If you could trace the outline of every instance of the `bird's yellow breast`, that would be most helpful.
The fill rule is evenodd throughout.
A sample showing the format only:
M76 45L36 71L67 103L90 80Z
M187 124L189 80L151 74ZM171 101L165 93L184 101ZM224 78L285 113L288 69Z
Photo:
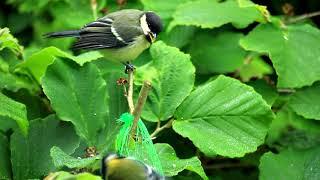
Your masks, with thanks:
M150 47L150 44L146 39L144 35L137 37L135 41L128 45L122 48L114 49L105 49L101 51L104 55L106 59L116 62L125 62L132 61L138 57L144 50Z

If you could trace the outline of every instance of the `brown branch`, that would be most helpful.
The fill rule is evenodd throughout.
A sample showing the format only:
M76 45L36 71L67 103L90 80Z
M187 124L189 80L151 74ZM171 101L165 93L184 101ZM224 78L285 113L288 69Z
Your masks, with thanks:
M288 19L287 23L295 23L302 20L310 18L317 16L318 16L320 15L320 11L315 11L317 12L308 13L292 18Z
M128 104L129 107L129 110L130 114L133 114L134 110L133 92L133 71L129 70L128 73L128 86L127 97L126 95Z
M160 125L160 121L158 121L157 127L154 131L150 136L151 138L155 138L156 135L163 130L167 128L170 128L171 127L174 120L173 118L169 120L165 125L161 126Z
M134 118L133 125L131 131L131 135L133 138L137 127L138 122L140 118L141 113L149 92L151 88L151 83L148 81L144 81L144 83L140 91L138 100L134 109L133 114Z

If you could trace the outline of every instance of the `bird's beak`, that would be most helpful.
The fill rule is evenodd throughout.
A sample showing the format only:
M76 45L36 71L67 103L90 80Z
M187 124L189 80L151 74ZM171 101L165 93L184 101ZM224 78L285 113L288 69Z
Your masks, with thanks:
M157 36L156 33L150 32L149 31L148 35L152 43L155 41Z

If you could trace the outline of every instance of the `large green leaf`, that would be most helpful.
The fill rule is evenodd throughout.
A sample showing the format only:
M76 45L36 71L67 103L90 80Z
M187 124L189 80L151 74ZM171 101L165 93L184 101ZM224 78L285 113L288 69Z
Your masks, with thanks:
M198 174L204 179L208 179L201 165L201 163L198 157L193 157L186 159L179 159L176 155L175 151L174 150L169 144L158 143L156 144L155 145L156 149L161 161L163 169L165 176L174 176L176 175L180 172L186 169L187 170L192 171Z
M243 35L241 33L227 32L228 31L217 34L211 33L199 33L195 38L190 47L189 51L192 57L192 61L196 67L197 72L202 73L223 73L232 72L242 65L245 57L247 53L240 47L238 43L240 39Z
M316 85L299 90L295 93L292 96L289 102L289 106L298 114L306 118L320 120L320 103L319 105L320 99L320 84L314 84Z
M117 85L117 80L120 78L127 77L124 73L123 68L117 69L117 68L110 71L103 75L103 77L107 84L107 91L108 95L107 104L109 105L107 110L108 112L108 116L105 120L105 128L101 131L98 144L96 146L99 150L108 151L113 151L114 146L114 140L115 140L121 126L121 125L122 124L117 121L123 113L128 112L128 105L127 100L124 94L124 90L122 86Z
M52 147L50 151L50 155L52 158L54 164L56 168L61 168L65 166L69 168L84 168L95 162L101 158L94 157L84 158L75 158L71 156L62 150L61 148L55 146L53 147Z
M219 27L225 24L230 23L234 24L236 27L243 28L247 26L255 21L261 22L265 22L268 17L268 13L264 7L256 5L247 0L233 1L235 0L229 0L219 3L217 1L207 0L198 0L196 1L190 1L179 6L173 16L173 20L170 24L169 29L177 25L190 25L199 26L203 28L212 28Z
M86 62L88 62L99 58L103 56L100 53L96 52L90 52L82 54L78 56L73 56L55 47L47 47L38 52L35 53L22 63L18 65L18 70L16 71L27 71L31 73L38 82L39 84L41 79L41 78L45 73L48 66L54 62L54 60L60 57L73 60L77 62L78 64L82 65Z
M250 50L264 53L268 53L272 61L278 76L278 82L277 86L283 88L295 88L310 85L314 82L320 79L320 68L314 68L320 66L320 48L318 44L320 40L320 30L309 25L292 25L281 28L272 24L261 24L253 30L244 38L240 40L241 46L248 50Z
M181 103L189 94L193 87L194 81L194 74L195 70L190 60L190 56L181 52L176 48L168 46L160 41L151 46L151 53L153 61L142 67L137 70L137 76L136 83L141 83L145 80L149 80L151 83L153 88L149 95L143 112L142 117L150 121L166 120L172 116L175 110Z
M23 47L19 45L18 40L11 35L9 29L7 28L0 29L0 51L5 48L9 48L12 51L17 54L22 52L23 48Z
M279 154L274 154L270 152L263 155L260 161L261 162L259 167L260 171L260 179L263 180L289 179L292 180L300 180L302 179L315 180L320 178L320 153L319 155L320 148L316 147L308 150L301 151L290 149L284 151Z
M258 94L250 87L245 85L234 79L223 76L219 76L216 80L199 87L194 91L187 98L176 111L175 116L177 119L173 124L173 129L181 135L188 138L203 152L209 156L217 154L230 157L241 157L246 153L256 151L257 147L263 143L270 122L274 115L269 107L259 94Z
M0 160L1 158L0 165L0 179L11 179L11 169L10 156L9 143L7 137L1 133L0 134Z
M107 92L106 83L102 77L98 68L93 63L88 63L81 67L73 61L68 61L56 60L53 64L49 66L45 75L42 80L43 88L44 92L49 99L54 110L56 111L59 118L65 121L71 121L75 126L78 135L88 141L89 145L95 145L97 141L97 137L98 131L104 128L106 119L108 105L107 102Z
M6 118L6 120L12 120L16 121L16 122L24 135L26 135L28 132L28 128L29 124L27 118L27 113L25 105L15 101L11 99L4 95L0 92L0 116L5 116L10 118Z
M47 174L55 169L54 165L50 156L50 150L52 146L56 146L60 147L63 151L69 154L73 153L75 149L79 146L79 139L74 130L71 124L64 122L59 121L54 114L44 119L37 119L30 122L30 131L27 137L22 136L22 134L18 132L14 132L11 138L11 160L13 168L13 173L14 179L31 179L38 178Z

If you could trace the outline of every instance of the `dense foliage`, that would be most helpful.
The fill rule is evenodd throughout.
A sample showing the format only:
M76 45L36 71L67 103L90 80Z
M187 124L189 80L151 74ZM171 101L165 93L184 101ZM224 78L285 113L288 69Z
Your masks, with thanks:
M117 84L118 78L126 78L121 64L115 64L105 60L99 52L80 52L71 50L73 39L50 40L43 38L43 34L54 31L79 28L83 25L106 13L125 8L145 9L157 12L164 21L165 29L156 42L133 63L136 65L134 93L135 100L144 80L150 80L152 88L142 113L142 117L154 139L156 149L160 157L165 175L179 179L293 179L320 179L320 63L320 32L318 19L296 14L309 13L320 9L320 3L316 0L300 1L296 0L284 1L216 0L78 0L7 0L0 3L0 179L40 179L52 173L51 177L82 179L99 179L100 158L108 152L114 151L114 141L119 128L117 120L122 113L129 112L123 86ZM269 3L263 6L258 3Z

